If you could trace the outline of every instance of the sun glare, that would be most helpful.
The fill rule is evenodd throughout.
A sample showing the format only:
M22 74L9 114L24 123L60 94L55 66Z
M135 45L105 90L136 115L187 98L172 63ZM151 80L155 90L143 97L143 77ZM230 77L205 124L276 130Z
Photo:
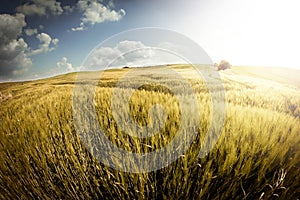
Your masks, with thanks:
M212 1L206 4L202 2L191 11L185 15L185 19L179 22L183 32L200 44L206 50L213 60L218 61L222 59L227 59L236 65L276 66L285 67L300 68L298 60L298 48L300 45L300 28L297 21L300 19L300 14L298 10L300 2L295 0L289 1L273 1L269 0L265 1L244 1L230 0L228 1Z

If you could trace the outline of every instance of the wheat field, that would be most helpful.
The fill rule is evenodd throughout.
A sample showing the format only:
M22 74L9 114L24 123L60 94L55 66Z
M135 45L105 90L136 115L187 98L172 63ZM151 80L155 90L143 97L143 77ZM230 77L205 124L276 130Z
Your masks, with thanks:
M194 130L182 129L186 132L193 131L196 135L190 147L175 161L169 165L157 170L145 173L122 172L106 165L96 159L97 148L103 143L92 144L93 151L88 150L79 135L74 119L73 101L76 78L78 74L74 73L33 81L0 84L0 199L7 199L210 199L296 199L300 197L300 92L298 82L289 81L274 78L266 79L242 68L238 67L220 72L225 94L226 116L221 134L216 144L205 157L198 157L199 150L210 125L211 115L211 95L204 80L195 74L189 65L168 65L160 68L170 68L183 76L191 85L196 96L200 112L200 122ZM109 140L116 146L130 152L141 153L149 153L163 147L172 141L182 124L192 123L181 111L176 93L181 94L182 87L175 78L163 73L153 73L153 71L162 71L158 66L138 69L141 73L119 88L118 80L132 68L103 71L102 78L97 84L94 98L82 98L79 102L89 101L94 106L99 125ZM166 112L159 117L167 119L157 134L143 138L135 137L120 128L116 117L125 120L128 116L121 112L117 113L112 110L112 103L119 100L112 101L113 95L121 96L132 94L129 101L129 116L140 126L145 126L151 122L150 108L157 104L163 107ZM164 86L156 84L146 84L134 89L134 84L141 84L146 80L162 80L174 84L175 92ZM85 133L95 125L87 121L81 131ZM186 103L185 107L190 114L198 113ZM91 78L94 72L78 72L85 73ZM188 94L183 94L182 99L186 99ZM92 133L96 140L98 134ZM90 107L86 107L86 112L90 111ZM264 70L264 78L268 72ZM86 82L87 89L90 83Z

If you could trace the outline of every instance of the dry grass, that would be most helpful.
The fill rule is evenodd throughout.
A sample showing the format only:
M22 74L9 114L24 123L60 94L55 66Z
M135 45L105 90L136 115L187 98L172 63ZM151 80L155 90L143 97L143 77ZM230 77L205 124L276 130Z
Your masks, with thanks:
M203 80L191 73L190 67L172 66L190 80L197 94L201 115L201 121L196 131L197 137L187 152L169 166L153 172L136 174L117 171L98 162L85 148L76 132L72 110L72 97L76 73L30 82L0 84L0 92L6 96L11 93L11 97L0 101L0 199L32 198L51 199L163 199L292 199L300 196L300 139L299 135L300 131L300 91L290 86L268 87L256 81L245 81L237 75L233 76L221 75L226 92L227 111L225 124L218 142L210 153L202 159L197 158L204 135L207 131L210 121L210 96ZM162 147L172 140L181 121L177 98L167 88L149 84L134 91L130 101L130 114L139 125L146 125L149 121L148 109L157 102L165 108L167 115L166 124L159 133L151 137L142 139L130 136L118 127L111 110L111 97L116 85L118 77L131 69L107 71L98 85L94 101L100 126L106 131L105 133L114 144L128 151L146 153ZM166 78L166 74L152 74L148 67L147 79L161 79L173 81L176 86L176 80ZM129 92L132 84L143 79L135 79L124 88L116 88L119 94Z

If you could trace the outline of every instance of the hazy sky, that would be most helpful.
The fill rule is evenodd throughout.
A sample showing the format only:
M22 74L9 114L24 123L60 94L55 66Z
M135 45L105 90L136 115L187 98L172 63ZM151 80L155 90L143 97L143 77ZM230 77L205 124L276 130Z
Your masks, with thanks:
M122 31L134 28L151 27L160 27L176 31L187 36L202 46L211 58L217 62L223 58L235 65L246 65L291 67L300 69L299 55L300 41L299 13L300 4L299 0L184 0L101 0L68 0L64 1L58 0L0 0L0 81L11 80L18 80L36 78L77 70L90 51L101 42L109 37ZM148 46L137 41L126 41L120 41L121 45L133 45Z

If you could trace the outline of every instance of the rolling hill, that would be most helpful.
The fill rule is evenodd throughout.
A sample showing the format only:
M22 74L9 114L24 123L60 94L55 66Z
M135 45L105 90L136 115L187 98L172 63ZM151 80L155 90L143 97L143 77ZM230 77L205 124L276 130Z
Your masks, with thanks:
M101 81L97 72L82 72L67 74L40 80L10 83L0 83L0 199L26 198L59 199L196 199L294 199L300 196L300 95L299 84L300 70L278 68L234 67L219 73L222 81L222 86L207 82L187 65L169 65L165 66L108 70L101 74ZM118 170L99 161L97 156L103 146L108 145L101 140L97 127L104 130L106 137L116 146L128 152L147 154L163 148L172 142L178 132L182 130L185 135L193 132L195 136L189 148L182 152L175 161L162 168L144 173L134 173ZM224 88L226 111L226 117L218 140L211 150L203 157L198 156L210 127L214 130L216 125L211 122L213 113L212 96L208 87L209 84L216 92ZM134 136L134 130L121 127L128 118L135 122L137 131L141 127L165 121L156 134L142 138ZM174 76L167 73L170 69L182 76L191 86L198 102L199 110L189 105L190 95L178 79L178 75ZM76 102L85 116L74 117L74 90L81 84L84 93ZM133 162L118 156L116 163L121 166L130 164L133 169L137 166L139 161ZM191 128L193 116L200 113L200 122ZM122 99L129 96L128 109L122 107ZM96 92L92 99L86 95L91 91ZM93 116L97 119L99 127L92 123ZM110 163L112 158L107 156L105 162ZM76 123L82 124L80 132ZM153 111L158 120L150 115ZM157 104L164 108L164 112L159 108ZM89 144L85 141L97 141ZM122 109L128 111L128 116ZM126 75L130 78L122 79ZM172 85L171 89L165 86Z

